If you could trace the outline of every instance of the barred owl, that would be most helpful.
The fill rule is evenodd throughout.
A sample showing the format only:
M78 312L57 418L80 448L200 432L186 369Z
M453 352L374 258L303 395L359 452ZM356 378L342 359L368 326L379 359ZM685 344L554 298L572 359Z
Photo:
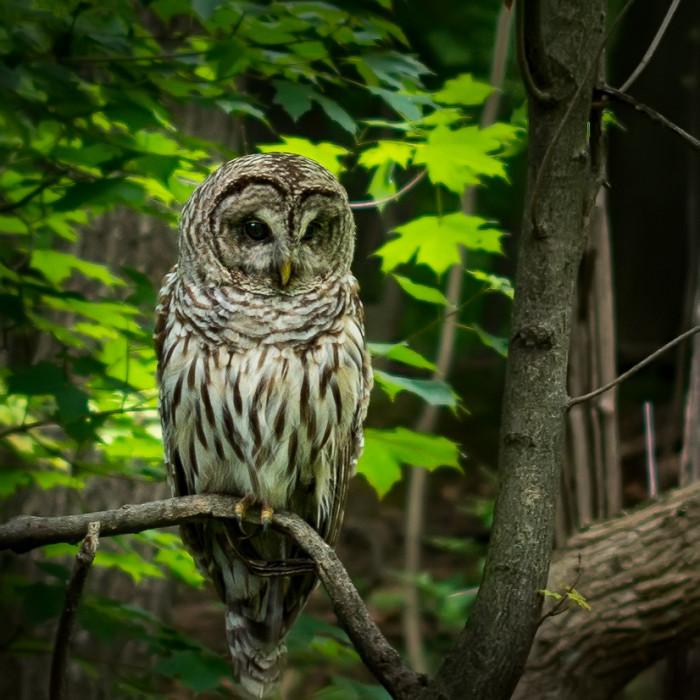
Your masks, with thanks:
M253 503L260 506L264 522L274 509L289 510L307 520L330 545L335 541L343 517L348 478L353 474L363 445L362 430L372 378L364 337L362 309L350 268L354 245L354 225L346 193L333 175L314 161L296 155L273 153L243 157L224 164L195 191L183 210L180 224L178 265L165 277L159 300L155 335L165 458L173 494L217 493L241 496L237 513ZM233 670L244 696L266 697L275 692L284 665L285 637L317 581L300 548L274 530L230 519L183 525L182 538L201 570L211 578L226 608L225 622ZM296 576L261 576L260 562L278 562L302 565Z

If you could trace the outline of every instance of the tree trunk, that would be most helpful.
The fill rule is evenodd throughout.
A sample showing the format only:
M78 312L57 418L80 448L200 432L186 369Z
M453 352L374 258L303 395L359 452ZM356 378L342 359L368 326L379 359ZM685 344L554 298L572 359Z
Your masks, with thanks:
M591 116L591 100L603 38L604 2L570 3L552 1L517 3L519 16L520 65L529 93L530 144L528 159L528 195L519 247L499 450L500 487L483 581L471 616L457 644L435 677L435 696L497 699L510 697L522 671L540 618L541 596L537 591L545 586L554 532L554 514L562 464L567 371L573 289L585 243L585 224L595 196L597 165L588 148L595 142L597 127ZM587 133L589 121L592 125L590 140Z
M603 700L609 698L642 670L700 633L700 483L695 483L626 516L597 524L571 538L566 548L555 553L547 588L552 591L562 591L562 585L573 585L593 607L590 612L573 605L562 614L545 619L538 631L524 674L513 697L518 700L537 698L541 700Z

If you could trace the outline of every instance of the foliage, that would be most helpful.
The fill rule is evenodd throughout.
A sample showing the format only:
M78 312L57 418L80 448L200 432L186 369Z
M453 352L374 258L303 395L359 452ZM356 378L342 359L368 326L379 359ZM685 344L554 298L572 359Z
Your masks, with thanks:
M424 169L435 202L393 228L393 236L376 251L383 273L391 274L408 298L434 309L438 321L448 304L440 285L446 271L459 261L459 247L482 252L480 259L502 254L502 233L492 221L461 213L458 200L465 188L490 178L507 179L504 160L520 137L520 128L502 122L483 130L474 124L474 113L492 89L464 73L431 90L422 84L430 71L408 50L405 34L390 18L388 1L371 3L360 13L322 2L252 3L229 0L78 1L7 0L0 35L0 155L0 296L4 360L0 375L0 437L4 454L0 492L4 499L27 488L83 490L93 477L144 480L163 479L151 333L155 291L145 269L121 268L87 259L81 252L104 213L130 211L175 226L179 207L217 162L237 154L220 143L187 134L180 124L185 107L224 115L264 136L258 149L297 152L316 159L338 175L365 176L369 196L378 200L394 193L405 176ZM211 655L131 607L93 598L81 624L97 635L117 628L149 643L158 657L155 671L169 677L180 668L179 682L197 692L217 686L221 667ZM459 448L447 438L399 428L368 428L360 472L381 496L401 478L402 464L431 469L459 466ZM435 365L404 341L370 346L382 363L375 382L391 401L403 393L457 411L461 400L447 382L432 376ZM96 558L96 565L117 567L137 582L144 577L171 576L193 586L202 580L172 534L147 533L115 542ZM487 268L467 271L481 292L513 296L509 282ZM31 598L58 601L57 585L16 583ZM280 131L304 133L311 120L323 122L327 140L312 140ZM482 343L503 353L503 343L471 322ZM58 566L52 557L74 550L58 547L45 551L45 567ZM335 690L351 697L347 678ZM318 653L332 656L328 642Z
M558 603L567 602L571 602L590 612L592 607L585 597L580 592L570 585L562 584L561 589L563 593L542 588L539 592L545 597L553 599ZM552 610L547 615L556 614L564 611L557 606Z

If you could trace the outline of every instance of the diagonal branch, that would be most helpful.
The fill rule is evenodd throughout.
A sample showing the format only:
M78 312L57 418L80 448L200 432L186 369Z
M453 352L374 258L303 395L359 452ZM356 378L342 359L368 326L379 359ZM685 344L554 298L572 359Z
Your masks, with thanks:
M640 62L628 78L619 89L625 93L646 67L649 62L656 51L680 3L680 0L672 0L668 10L658 30L651 43Z
M640 102L628 94L622 91L608 85L598 86L598 92L631 107L667 129L673 132L682 138L696 150L700 150L700 140L688 133L680 127L650 107Z
M0 550L10 550L20 553L45 545L61 542L76 543L84 538L90 523L99 523L101 536L138 533L144 530L169 526L210 518L232 518L239 497L212 494L180 497L140 504L122 506L118 509L84 514L53 517L19 516L0 526ZM407 668L373 621L342 564L333 550L303 519L291 513L275 512L271 525L285 533L303 548L316 565L318 576L329 594L335 614L364 662L394 698L417 697L426 683L425 679ZM247 521L259 524L259 514L252 508L246 517Z
M596 397L604 393L618 385L637 372L645 367L656 359L666 351L674 347L689 337L700 331L700 326L695 326L677 337L651 354L628 370L611 382L587 394L569 399L566 404L567 409Z
M56 632L50 672L49 695L49 700L61 700L66 697L65 688L65 670L73 624L86 579L99 546L99 540L100 522L90 522L87 529L87 533L76 556L75 566L67 587L64 604Z
M412 189L424 178L427 173L427 170L422 170L413 178L407 183L401 187L398 191L393 194L378 200L371 200L354 202L350 202L349 206L353 210L372 208L400 199L403 195Z

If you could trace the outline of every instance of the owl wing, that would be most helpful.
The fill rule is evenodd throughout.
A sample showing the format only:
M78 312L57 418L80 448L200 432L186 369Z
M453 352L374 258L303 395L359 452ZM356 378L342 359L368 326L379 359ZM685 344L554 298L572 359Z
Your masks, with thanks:
M172 322L175 317L172 306L173 295L177 279L177 264L165 276L157 302L154 335L154 343L158 366L158 380L160 387L160 407L165 468L173 496L196 495L194 480L195 467L185 458L184 462L176 446L172 417L173 407L166 393L162 375L168 360L166 349L169 344L173 348L175 344L171 338L168 345L168 337L172 330ZM211 579L221 600L225 600L225 584L220 570L212 565L210 522L181 524L179 528L183 542L195 561L201 573Z
M338 459L335 492L329 516L319 527L319 534L332 546L336 540L343 522L349 479L357 473L357 463L362 454L364 445L363 426L367 413L370 394L373 384L373 376L370 355L365 346L363 309L357 293L357 284L352 291L352 304L353 310L350 319L354 332L349 335L347 342L352 344L348 352L360 365L360 387L351 425L348 443L344 446Z

